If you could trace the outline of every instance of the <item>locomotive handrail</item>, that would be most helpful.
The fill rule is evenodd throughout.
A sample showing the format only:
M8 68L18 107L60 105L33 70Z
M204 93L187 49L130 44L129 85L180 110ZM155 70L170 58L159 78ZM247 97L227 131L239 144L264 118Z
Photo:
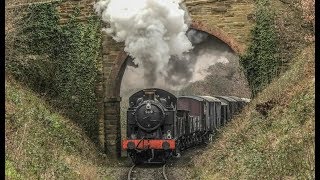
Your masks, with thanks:
M144 137L140 138L142 139L137 143L136 149L138 149L139 144L144 140Z

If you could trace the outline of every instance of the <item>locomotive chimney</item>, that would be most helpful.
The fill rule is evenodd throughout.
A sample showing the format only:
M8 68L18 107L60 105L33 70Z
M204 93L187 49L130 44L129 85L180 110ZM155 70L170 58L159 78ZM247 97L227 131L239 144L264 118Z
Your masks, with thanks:
M149 89L148 90L144 90L144 92L147 98L151 100L154 100L155 91L157 90Z

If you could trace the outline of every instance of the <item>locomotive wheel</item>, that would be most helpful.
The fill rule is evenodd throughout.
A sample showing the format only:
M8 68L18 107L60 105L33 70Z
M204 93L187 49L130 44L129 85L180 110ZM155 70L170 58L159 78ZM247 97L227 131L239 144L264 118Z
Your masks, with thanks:
M209 134L209 142L212 142L213 140L213 135L211 134Z
M180 139L178 142L177 140L177 145L175 151L173 152L174 154L174 156L180 157L181 152L180 154L182 148L181 145Z
M209 143L209 140L210 134L206 134L206 136L204 138L204 143L207 144Z
M184 139L183 138L182 143L181 150L184 150L186 147L186 140Z
M198 134L197 136L196 134L195 138L194 142L195 140L195 145L198 145L199 141Z

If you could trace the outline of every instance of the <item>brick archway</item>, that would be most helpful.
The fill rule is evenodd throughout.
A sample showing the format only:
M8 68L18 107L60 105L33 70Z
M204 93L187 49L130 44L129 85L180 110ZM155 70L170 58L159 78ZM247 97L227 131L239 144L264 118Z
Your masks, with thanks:
M245 49L244 45L243 45L239 43L230 35L226 33L222 30L218 28L212 27L208 28L209 26L199 21L195 21L193 20L190 26L190 28L201 31L205 32L219 39L225 43L237 54L243 54Z
M127 64L128 55L122 49L117 55L113 55L114 59L110 61L113 62L109 72L104 75L106 83L105 87L104 108L104 121L103 123L104 127L100 127L100 132L101 142L104 146L106 152L112 156L120 156L121 145L120 114L120 103L121 99L120 94L120 90L122 78L126 68ZM198 21L193 21L190 26L190 28L201 31L205 32L221 40L227 44L236 54L243 54L245 46L239 43L230 35L218 28L210 28L205 24Z

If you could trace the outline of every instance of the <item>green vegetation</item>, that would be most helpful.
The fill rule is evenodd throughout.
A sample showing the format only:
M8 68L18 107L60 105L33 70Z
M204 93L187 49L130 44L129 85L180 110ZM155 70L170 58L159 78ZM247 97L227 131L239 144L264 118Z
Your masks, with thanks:
M97 150L90 139L86 136L80 128L68 119L55 112L45 101L40 99L34 92L23 87L9 76L5 83L6 94L5 121L5 148L6 154L5 169L6 177L10 179L53 179L51 178L64 179L67 177L69 179L105 179L110 173L109 169L106 169L106 163L110 163L102 157L100 157Z
M289 67L288 64L293 59L295 54L306 46L306 42L307 43L313 42L310 37L314 36L315 32L314 19L314 0L294 0L288 1L270 0L270 5L275 13L275 25L278 42L278 47L279 51L278 56L282 63L281 72L284 72ZM306 8L303 4L309 1L313 1L313 5L311 2ZM303 14L308 14L313 17L313 20L308 18Z
M315 129L314 118L315 108L314 104L315 100L315 93L314 64L315 54L314 44L311 44L296 56L287 72L282 75L279 79L273 82L256 97L245 110L220 132L216 142L211 145L206 152L192 162L194 165L194 176L203 179L315 179L315 166L314 151L315 145L314 136ZM262 111L266 111L267 115L263 115ZM270 107L265 106L269 101Z
M312 4L300 10L300 5L306 1L284 1L269 0L270 5L264 0L257 1L256 24L252 32L252 43L247 53L240 59L253 92L254 98L250 104L224 128L218 133L217 140L199 157L190 163L194 179L315 179L315 126L314 121L315 105L315 45L312 40L314 36L314 22L312 27L312 13L314 8ZM304 17L302 11L309 16Z
M21 175L18 173L17 172L17 171L11 161L10 161L6 159L5 164L5 173L8 178L15 179L22 179Z
M6 71L8 71L18 80L23 82L38 93L44 95L47 100L62 113L66 115L71 119L80 124L93 140L97 140L98 125L97 118L97 108L96 104L97 98L97 94L95 91L98 70L99 68L100 32L100 21L95 17L91 17L86 23L82 23L76 20L79 15L79 9L75 8L68 22L64 25L59 25L59 17L56 9L57 3L53 4L40 4L29 6L18 25L16 38L10 47L6 45L6 51L10 48L9 54L6 58Z
M259 92L267 85L271 82L271 80L279 74L279 70L281 65L281 61L278 57L278 45L276 33L274 25L274 14L268 4L268 0L261 0L257 1L257 8L255 16L256 23L252 31L252 40L246 54L241 57L240 60L252 92L253 98Z

